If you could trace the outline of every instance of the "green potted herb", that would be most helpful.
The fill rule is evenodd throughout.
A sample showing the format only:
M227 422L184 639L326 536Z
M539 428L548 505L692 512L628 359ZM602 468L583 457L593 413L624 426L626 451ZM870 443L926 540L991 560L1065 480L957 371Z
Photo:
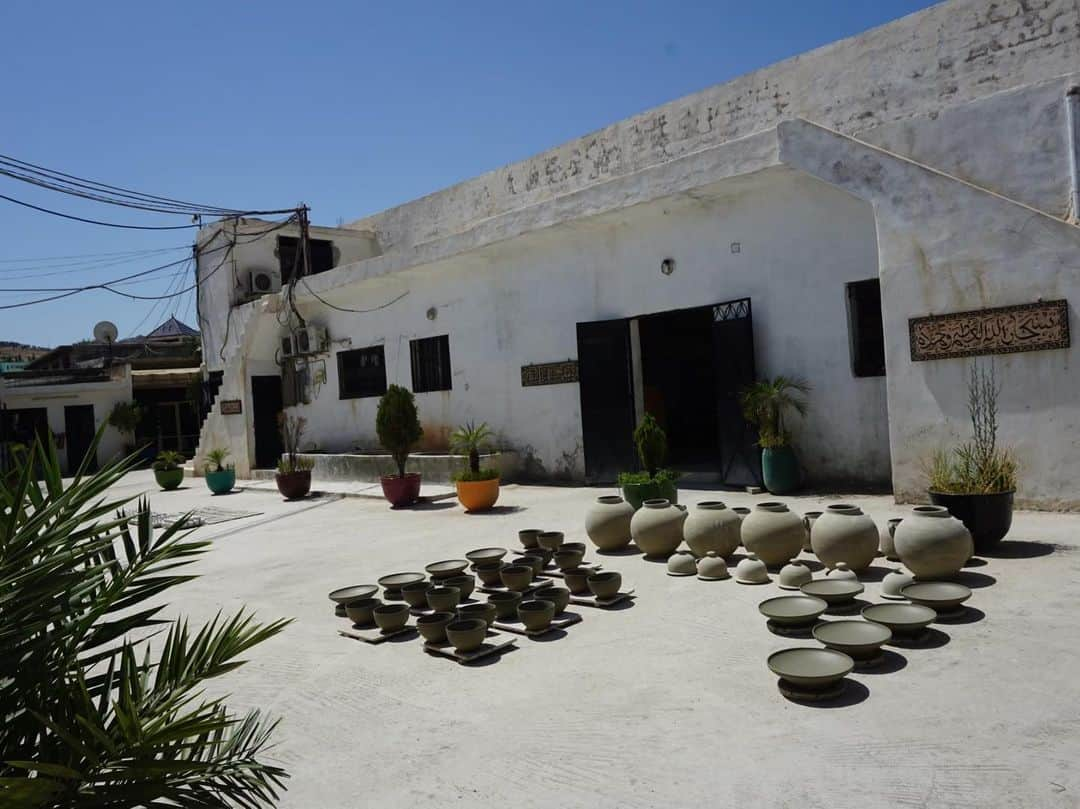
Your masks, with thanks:
M225 461L231 451L227 448L213 448L207 454L207 462L205 466L205 479L208 487L214 495L227 493L235 487L235 470L232 464L225 465Z
M467 467L454 475L455 486L459 500L467 512L474 512L488 510L497 502L500 488L500 478L498 470L493 468L481 468L479 455L482 447L492 438L493 434L486 423L476 424L470 421L458 427L452 434L450 440L451 448L468 456Z
M311 469L313 465L311 461L300 456L298 449L301 436L306 426L306 418L289 416L282 412L279 417L279 426L284 446L285 452L278 462L275 481L279 491L287 501L303 498L309 493L311 486Z
M762 474L765 487L773 494L787 494L798 488L801 478L798 460L785 421L785 416L790 410L804 417L808 409L806 399L811 387L802 379L780 375L774 378L756 381L741 392L740 398L745 419L758 428L758 443L761 448Z
M618 480L624 498L637 511L646 499L665 499L675 505L678 501L678 491L676 485L679 473L672 470L660 468L667 457L667 443L666 434L652 415L647 413L632 433L639 461L644 471L619 473Z
M164 490L172 490L178 488L183 481L184 475L183 464L186 460L183 455L174 451L166 450L158 453L152 465L155 479L158 485Z
M379 401L376 422L376 429L380 445L390 453L397 467L398 475L383 475L380 480L384 495L393 508L408 505L418 500L422 478L419 473L406 473L406 463L413 447L423 436L413 393L406 388L396 385L390 385Z

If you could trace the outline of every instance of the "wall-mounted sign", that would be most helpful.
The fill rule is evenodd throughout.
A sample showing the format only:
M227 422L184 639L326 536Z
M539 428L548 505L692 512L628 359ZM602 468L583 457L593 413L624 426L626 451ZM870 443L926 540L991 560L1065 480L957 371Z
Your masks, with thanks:
M221 400L220 405L221 413L224 415L237 415L242 413L242 401L239 399L230 399L228 400Z
M1070 338L1067 300L1050 301L914 318L909 319L910 351L913 362L990 354L1001 354L1070 347Z
M578 369L578 362L574 360L565 360L567 361L527 365L521 367L521 386L526 387L572 383L579 382Z

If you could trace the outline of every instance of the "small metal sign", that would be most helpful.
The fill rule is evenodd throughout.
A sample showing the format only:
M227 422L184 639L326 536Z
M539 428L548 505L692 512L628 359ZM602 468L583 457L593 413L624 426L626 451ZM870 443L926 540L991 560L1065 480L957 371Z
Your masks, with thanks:
M913 318L909 319L910 352L913 361L922 361L982 355L1013 353L1070 347L1070 339L1068 305L1066 300L1050 301Z
M521 367L521 386L526 387L574 383L579 381L577 360L567 360L560 362L534 364Z
M242 401L239 399L230 399L228 400L221 400L220 405L221 413L224 415L237 415L242 413Z

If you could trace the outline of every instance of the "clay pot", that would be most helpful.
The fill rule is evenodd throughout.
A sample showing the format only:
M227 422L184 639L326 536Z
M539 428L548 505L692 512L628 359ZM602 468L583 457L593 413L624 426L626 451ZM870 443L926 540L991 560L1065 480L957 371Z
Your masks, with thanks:
M278 490L286 500L301 499L309 493L311 486L311 470L303 470L286 473L279 473L275 475L275 480Z
M563 571L565 584L572 594L581 595L590 592L587 581L589 576L595 572L594 570L581 568L569 569Z
M344 605L347 616L355 624L361 626L366 626L371 625L374 621L373 612L375 608L381 606L383 602L376 598L364 598L349 602Z
M814 521L810 539L813 552L830 569L842 562L855 571L868 567L877 554L879 542L878 530L872 519L863 513L858 506L846 504L829 505L822 516Z
M488 602L472 603L458 607L458 614L462 619L475 618L479 618L484 619L489 628L493 623L497 614L496 606Z
M686 518L686 513L664 499L651 499L644 502L641 509L636 512L631 521L631 535L636 545L647 557L666 558L677 549L683 538L683 524Z
M941 506L917 506L912 511L912 516L903 520L896 528L894 537L895 549L904 565L919 579L947 578L955 575L974 552L973 540L968 530L961 521L950 515L949 510Z
M461 597L461 592L459 588L447 586L433 586L426 593L427 602L430 608L436 611L451 611L455 609L460 601Z
M565 611L569 604L570 592L566 587L548 586L540 589L535 592L535 597L540 600L551 601L555 606L554 614L558 615Z
M808 690L824 691L838 682L853 670L854 662L849 655L830 649L822 649L799 647L778 651L769 656L766 663L772 672L794 686Z
M800 589L803 594L813 596L821 599L832 605L842 605L853 601L856 596L864 592L864 585L859 581L819 579L804 584Z
M737 583L754 585L768 583L770 579L766 564L753 553L751 553L736 565L735 578Z
M587 551L587 545L582 542L565 542L559 547L558 551L579 551L584 555Z
M708 581L714 581L723 580L729 578L729 574L725 560L714 551L710 551L697 562L697 576L699 580Z
M743 521L741 528L742 541L747 550L754 554L768 566L781 566L800 553L805 537L804 521L783 503L771 501L757 504L754 509Z
M539 547L545 550L553 552L557 551L564 541L564 536L563 532L557 531L543 531L537 537L537 543Z
M555 613L554 605L551 601L541 600L529 600L521 603L518 608L518 617L528 630L536 631L548 628Z
M432 643L440 643L447 640L446 627L458 618L453 612L437 612L418 617L416 623L417 630L426 641Z
M502 568L500 572L500 577L503 584L507 589L515 591L522 591L526 589L533 580L533 567L524 565L509 565Z
M460 600L463 601L470 597L475 587L475 580L474 576L467 574L462 575L440 580L440 584L450 587L455 587L459 589L460 593Z
M497 617L506 620L513 620L517 614L517 606L522 601L522 596L520 592L511 591L509 592L501 592L489 594L487 603L492 604L495 608Z
M456 491L459 501L465 510L470 513L481 512L491 509L498 499L500 488L499 478L480 481L459 481L455 483Z
M915 581L914 575L909 572L903 571L899 569L894 569L883 577L880 588L881 597L894 600L903 600L907 598L901 592L902 588Z
M585 530L591 542L601 551L612 551L620 549L628 545L631 539L630 530L630 522L635 510L632 505L619 496L603 496L598 498L585 514Z
M584 552L576 549L559 549L553 556L555 562L560 570L575 568L579 566L584 557Z
M688 551L677 551L668 558L667 567L667 573L671 576L691 576L696 574L697 570L696 557Z
M818 511L804 512L803 519L804 526L806 533L806 537L803 544L803 550L807 552L812 552L812 547L810 543L810 539L813 525L817 518L821 517L824 512Z
M758 605L759 612L776 625L794 627L811 625L828 609L828 604L823 600L813 597L802 595L796 596L781 596L767 599Z
M932 608L939 613L952 611L958 609L962 603L972 596L972 591L964 585L956 583L943 581L929 581L923 582L917 581L902 588L900 593L912 603Z
M797 559L793 559L780 570L778 578L778 585L781 589L790 590L798 590L802 585L811 581L813 577L812 570L801 560Z
M605 572L594 573L587 578L587 584L590 591L598 598L611 598L618 594L619 590L622 585L622 577L618 572L612 571L603 571Z
M886 526L882 528L880 532L879 551L885 558L891 561L899 561L894 542L895 531L900 522L902 522L902 518L892 518L887 521Z
M403 586L400 591L402 598L411 606L415 608L422 608L427 606L427 591L432 587L429 583L424 581L407 584Z
M537 538L541 532L543 533L542 529L524 529L518 531L519 540L524 548L533 548L537 547Z
M529 566L533 571L533 576L539 575L544 567L543 557L536 555L529 554L514 558L510 564L514 565Z
M722 557L730 556L739 547L741 519L721 501L702 501L690 512L683 526L683 537L691 552L699 558L711 551Z
M474 572L484 585L490 586L499 584L501 580L500 575L501 570L504 566L502 562L495 562L478 565L474 568Z
M468 560L453 559L436 562L426 565L425 569L432 580L440 580L454 577L462 574L469 564Z
M385 604L374 608L373 617L377 626L384 632L390 632L403 628L406 624L410 614L410 607L406 604Z
M421 475L417 473L408 473L404 476L394 475L380 477L381 485L385 499L395 508L411 505L419 498L421 483Z
M518 556L534 556L538 557L542 560L541 564L541 568L546 567L551 561L553 557L553 551L548 550L537 547L530 549L526 549Z
M830 569L826 572L826 576L829 580L840 581L859 581L858 575L844 562L838 562L835 567Z
M855 660L869 660L879 656L881 649L881 645L892 639L892 631L882 624L860 620L824 621L813 628L812 633L814 638L828 648L847 654Z
M505 557L508 552L507 548L497 547L489 547L470 551L465 554L465 558L475 567L481 565L499 562Z
M488 626L485 620L477 618L470 618L449 623L446 627L446 634L447 638L457 651L463 653L474 651L483 645L488 630Z
M864 607L861 611L861 615L866 620L881 624L889 628L895 636L907 636L914 635L922 631L938 617L934 609L916 604L905 604L875 604Z

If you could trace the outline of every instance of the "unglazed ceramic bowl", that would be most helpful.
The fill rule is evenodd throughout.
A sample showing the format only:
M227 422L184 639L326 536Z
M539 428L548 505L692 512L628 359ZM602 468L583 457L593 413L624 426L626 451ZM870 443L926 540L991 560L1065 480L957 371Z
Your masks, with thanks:
M514 591L500 592L489 594L487 602L495 607L497 617L506 620L513 620L517 615L517 608L522 599L522 593Z
M383 632L390 632L403 628L406 624L410 614L408 604L385 604L374 608L373 615L375 622Z
M397 592L405 585L425 580L425 575L417 572L404 572L400 573L390 574L382 577L377 580L379 585L386 591L391 592Z
M537 543L540 548L554 552L563 544L564 538L563 532L557 531L543 531L537 537Z
M429 583L425 581L416 582L403 586L400 591L401 597L411 606L417 608L422 608L427 606L426 592L432 587Z
M370 625L374 622L373 613L375 608L383 604L378 598L364 598L352 601L345 604L345 610L348 617L355 624L359 626L366 626Z
M739 561L735 569L735 579L737 583L753 585L768 583L771 579L766 564L758 558L755 554L751 553L745 558Z
M564 569L564 582L571 593L575 595L582 595L590 592L587 580L595 571L587 568Z
M501 561L509 551L505 548L497 547L489 547L470 551L465 554L466 559L475 566L497 562Z
M459 588L448 586L433 586L426 593L427 602L430 608L436 611L453 611L459 603L461 598L461 592Z
M813 596L822 599L830 605L837 605L849 603L858 595L864 592L864 586L860 581L826 579L818 579L805 584L799 589L803 594Z
M583 560L584 556L584 550L572 549L566 549L565 545L553 554L553 559L560 570L564 570L578 567Z
M535 554L525 554L518 557L513 558L510 564L516 566L526 566L532 569L534 577L540 573L544 566L543 558Z
M599 599L611 598L618 594L619 590L622 585L622 577L618 572L612 571L602 571L588 576L587 583L589 590Z
M861 610L862 617L868 621L881 624L889 628L895 635L899 636L916 634L925 628L937 618L936 610L922 605L902 603L878 604L869 605Z
M439 584L450 587L457 587L460 591L460 600L463 601L470 597L475 587L475 580L474 576L467 574L461 575L440 580Z
M459 606L458 611L458 615L463 619L476 618L480 618L486 621L487 625L490 627L494 621L497 615L497 610L495 605L489 602L480 602Z
M548 628L555 613L554 604L546 600L528 600L521 603L518 607L518 616L527 629L535 631Z
M697 570L697 561L692 553L685 551L677 551L667 558L667 574L671 576L691 576L696 574Z
M537 547L537 538L539 534L543 533L542 529L524 529L518 531L519 540L524 548L533 548Z
M437 580L449 578L460 575L469 566L469 560L456 559L454 560L445 560L432 563L425 566L425 569L433 580Z
M765 600L758 605L759 612L777 625L784 626L806 626L812 624L824 613L829 605L823 600L815 597L804 595L793 595L776 597Z
M542 561L541 568L546 567L551 561L553 557L553 551L548 550L538 547L525 550L519 556L532 556L539 557Z
M373 597L379 589L377 585L364 584L366 585L356 585L338 589L329 593L329 599L339 604L343 605L349 602Z
M415 626L426 642L439 643L447 640L446 631L447 626L458 618L453 612L435 612L417 618Z
M830 649L799 647L779 651L769 656L767 664L771 671L791 684L810 690L824 690L836 683L852 671L854 667L854 661L849 655Z
M812 570L801 560L797 559L793 559L781 569L778 575L778 585L781 589L790 590L798 590L802 585L812 581L813 577Z
M834 581L858 581L858 576L855 571L851 570L845 562L840 562L826 572L826 579Z
M501 562L496 562L476 566L474 569L475 574L485 586L497 585L501 582L500 575L501 570L505 565Z
M550 601L554 604L556 616L565 611L569 604L570 592L566 587L548 586L537 590L534 595L536 599Z
M879 654L881 646L892 638L892 632L886 625L862 620L842 620L819 623L812 631L813 637L825 646L847 654L857 661L873 658Z
M700 580L707 581L715 581L729 579L729 574L726 561L715 551L708 551L697 563L696 567L697 571L697 576Z
M588 546L583 542L566 542L564 541L558 550L568 550L581 551L583 555L587 552Z
M525 565L509 565L502 568L500 576L502 582L509 590L518 591L522 591L526 589L533 580L533 567Z
M446 634L447 638L457 651L463 653L474 651L484 643L488 629L487 622L481 618L462 619L449 623L446 627Z
M955 610L973 594L967 586L956 583L944 581L917 581L902 588L901 595L913 602L933 609L939 613Z

